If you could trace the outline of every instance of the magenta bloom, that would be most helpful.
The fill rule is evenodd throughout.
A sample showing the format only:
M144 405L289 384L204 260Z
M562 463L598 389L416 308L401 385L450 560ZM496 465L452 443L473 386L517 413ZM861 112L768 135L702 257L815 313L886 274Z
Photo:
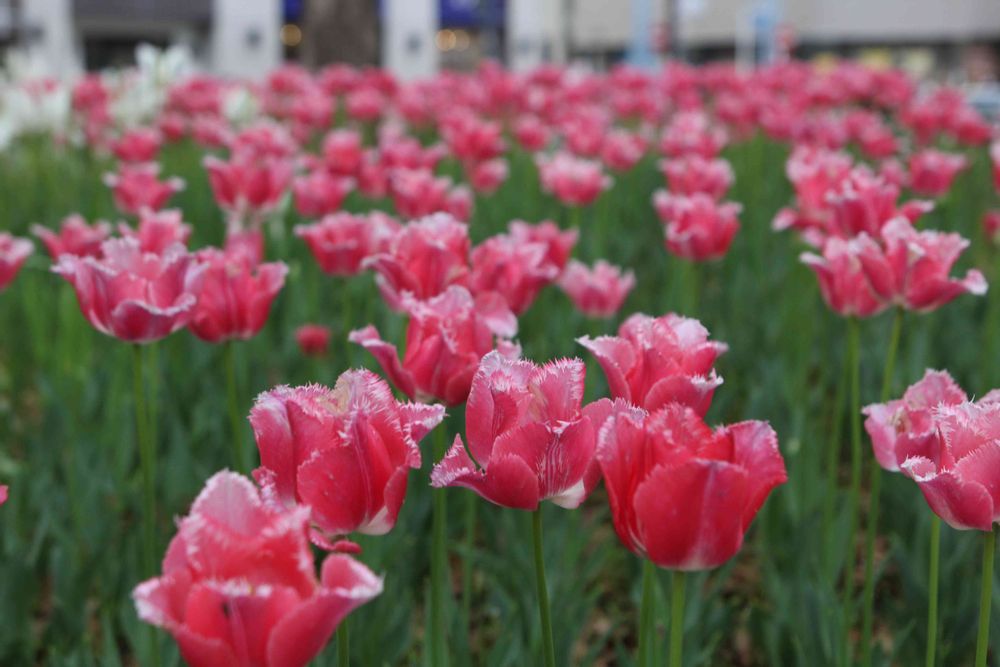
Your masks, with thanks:
M205 158L204 164L217 204L234 218L241 221L268 214L277 208L288 189L293 175L293 168L290 160L283 158L265 158L255 159L234 157L227 162L210 156Z
M729 349L725 343L708 340L708 332L697 320L670 314L656 318L641 314L633 314L620 326L618 336L602 336L595 339L585 336L576 340L596 356L605 373L612 396L649 410L655 410L669 403L679 403L690 407L703 416L710 406L715 389L724 382L713 369L716 359Z
M559 286L567 295L579 311L588 317L599 318L610 318L618 312L628 295L636 284L634 272L630 270L623 272L620 267L613 265L602 259L597 261L592 268L576 260L571 260L558 280Z
M132 593L140 619L171 632L186 663L192 667L305 667L323 648L340 622L353 610L382 593L382 580L362 564L343 554L327 555L317 579L307 536L308 508L288 510L267 505L249 480L235 473L221 472L209 479L187 517L180 520L163 562L163 574L140 584Z
M519 243L543 243L546 247L546 261L561 273L565 267L579 238L579 229L561 230L555 222L547 220L534 224L519 220L512 220L508 226L508 235Z
M487 239L473 249L470 257L472 266L468 281L470 289L475 294L492 291L499 293L506 301L516 316L527 310L533 302L541 288L553 282L558 275L558 271L547 259L548 247L542 243L525 243L507 235L498 235Z
M938 406L955 405L968 401L965 393L946 372L928 370L922 379L908 388L901 399L893 400L883 404L872 404L862 410L866 416L865 427L871 439L875 455L880 465L887 470L895 473L910 456L922 456L933 460L940 448L938 426L935 416Z
M135 128L125 132L112 144L111 148L114 155L123 162L132 163L145 163L154 162L162 144L162 138L160 132L153 128Z
M466 169L469 182L475 191L484 194L492 194L501 186L508 176L508 165L506 160L501 158L470 164Z
M259 395L250 416L262 463L254 474L258 482L285 506L305 505L310 508L312 524L318 529L313 538L319 545L330 546L332 538L357 533L383 535L393 527L405 497L409 468L419 468L421 459L417 443L445 417L443 406L396 402L387 383L369 370L351 370L340 375L333 389L315 385L294 388L282 386Z
M861 166L854 169L827 197L830 209L829 227L824 232L846 238L851 238L863 232L877 237L889 221L901 215L913 223L934 207L932 202L921 200L911 200L897 206L900 189L881 176L873 174L867 167Z
M203 269L181 244L174 244L159 254L142 252L136 238L106 240L102 246L102 259L63 255L52 269L73 284L82 313L93 326L103 333L132 343L147 343L164 337L186 325L192 316Z
M444 459L435 466L431 478L434 487L459 486L468 488L497 505L534 511L541 500L550 500L559 506L571 509L579 506L599 481L600 473L594 457L599 429L611 411L611 402L606 399L581 407L584 390L585 365L578 359L553 361L540 366L526 360L508 358L497 351L483 357L473 380L466 413L470 458L459 435Z
M159 177L159 165L155 163L141 163L137 164L123 164L117 173L109 173L105 175L104 182L112 191L115 204L119 210L127 214L138 215L143 209L160 210L172 196L184 188L184 181L176 177L161 181Z
M14 279L24 263L33 251L34 247L29 240L13 236L5 232L0 232L0 290L6 288Z
M474 298L464 287L452 286L439 295L426 301L407 298L403 305L410 318L407 330L405 356L401 362L395 345L382 340L376 328L370 325L349 334L350 341L361 345L373 355L397 389L412 399L427 402L437 399L449 405L458 405L466 400L474 374L481 358L496 347L497 337L510 338L517 333L517 320L502 298L494 293L481 294ZM503 352L516 355L520 353L517 346L502 340L498 342Z
M0 507L8 500L8 486L4 485L0 485Z
M123 237L136 239L142 252L160 254L166 249L176 244L186 245L191 234L192 230L191 226L183 222L182 214L179 209L174 209L159 211L144 209L139 214L138 226L136 230L124 223L119 224L119 232Z
M305 356L316 357L324 355L328 350L331 336L329 328L318 324L305 324L296 329L295 334L296 341L299 346L301 351Z
M195 254L203 269L201 284L197 292L197 301L188 326L194 335L203 340L214 343L235 339L250 339L262 329L269 315L272 302L283 286L289 268L282 262L255 265L244 255L227 253L215 248L206 248Z
M536 160L540 174L542 188L567 206L586 206L592 204L602 192L610 188L612 181L603 171L599 162L576 157L568 153L560 152L551 157L539 156Z
M378 211L373 211L367 214L337 213L325 217L317 223L295 226L294 233L305 241L324 272L331 275L350 276L361 272L364 260L380 253L388 252L393 240L402 227L393 217Z
M329 214L339 210L344 200L354 187L354 180L333 175L321 170L294 179L292 187L296 209L302 217L313 218Z
M829 237L823 246L822 256L811 253L803 253L799 259L816 273L824 301L836 313L845 316L868 317L877 314L886 308L887 304L873 289L862 267L860 256L860 243L858 239L845 240L838 237Z
M775 432L765 421L747 421L711 430L693 409L673 403L651 414L617 400L611 416L600 431L597 457L607 488L616 533L628 549L661 567L685 571L704 570L720 566L739 551L748 528L771 491L788 479Z
M666 178L669 191L679 195L692 195L696 193L703 193L717 200L722 198L734 182L734 174L728 161L721 158L707 159L695 154L680 158L660 161L660 168Z
M700 261L719 259L726 254L739 227L738 216L742 208L740 204L729 202L718 203L707 194L699 193L688 196L670 194L659 189L654 195L653 202L657 212L665 227L665 241L667 249L674 254L687 260Z
M40 225L32 225L32 233L41 239L52 259L56 259L65 254L70 255L99 257L101 250L101 244L111 235L111 225L105 221L99 221L90 226L80 214L72 214L61 221L58 233Z
M968 161L963 155L947 153L933 149L925 149L910 156L908 165L910 174L910 186L914 192L925 196L938 197L946 193L950 188L957 174L968 167Z
M981 295L986 293L988 286L982 273L971 269L962 280L951 278L948 273L969 242L956 233L946 233L928 230L918 231L904 218L895 218L882 228L881 243L864 234L857 240L858 256L865 276L880 299L895 303L908 309L923 312L933 310L965 293Z
M355 176L360 169L363 157L363 144L361 135L356 130L340 129L329 133L323 141L322 154L325 166L329 172L343 176Z

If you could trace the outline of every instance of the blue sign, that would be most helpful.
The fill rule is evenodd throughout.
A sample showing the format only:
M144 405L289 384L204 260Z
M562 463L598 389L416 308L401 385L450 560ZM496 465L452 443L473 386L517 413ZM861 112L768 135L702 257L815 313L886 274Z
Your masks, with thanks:
M439 0L439 22L442 27L465 27L472 28L495 27L502 27L504 23L505 11L505 0Z

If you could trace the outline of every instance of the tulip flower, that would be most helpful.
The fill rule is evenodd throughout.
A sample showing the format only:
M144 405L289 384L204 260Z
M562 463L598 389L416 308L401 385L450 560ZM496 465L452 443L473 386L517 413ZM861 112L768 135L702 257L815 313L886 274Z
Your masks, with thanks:
M166 249L176 244L186 245L191 234L192 230L191 226L183 222L182 213L177 209L158 211L144 209L139 212L139 217L137 229L133 229L123 222L118 225L119 232L123 237L136 239L139 243L140 250L144 253L161 254Z
M630 171L642 158L647 148L646 140L639 134L616 129L611 131L604 137L600 150L601 161L610 169L620 172Z
M8 486L4 485L0 485L0 507L8 500Z
M708 340L708 332L697 320L672 314L656 318L641 314L633 314L619 327L618 336L601 336L595 339L585 336L576 340L596 356L607 378L611 395L648 410L654 410L671 403L679 403L690 407L703 416L710 406L715 389L724 382L713 369L716 359L729 349L725 343Z
M984 234L993 245L1000 245L1000 209L994 209L984 213L981 223Z
M528 309L542 287L554 281L559 272L547 259L547 245L540 243L524 243L507 235L498 235L487 239L473 249L470 256L471 270L469 277L469 288L473 293L496 292L502 296L516 316Z
M542 188L554 196L565 205L577 207L590 205L599 197L602 192L610 188L612 180L603 171L599 162L578 158L562 152L550 157L539 156L536 160L540 174Z
M962 155L947 153L933 149L926 149L911 155L908 165L910 174L910 186L917 194L926 196L939 197L946 193L950 188L957 174L968 167L968 160Z
M348 129L339 129L329 133L323 141L322 150L322 155L325 167L332 173L342 176L356 176L361 166L363 155L363 144L361 136L357 131Z
M185 662L193 667L252 665L263 667L305 667L322 649L342 620L353 610L382 593L382 580L366 567L345 554L327 555L317 579L307 536L309 509L302 507L289 510L268 505L248 479L233 473L221 472L210 478L186 517L182 518L162 564L163 574L140 584L132 593L140 620L168 631L176 641Z
M822 256L811 253L803 253L799 259L815 272L818 279L821 293L828 306L837 314L845 316L869 317L879 313L887 307L887 303L873 288L863 269L860 257L861 245L858 239L845 240L838 237L829 237L823 247Z
M33 251L34 247L29 240L13 236L5 232L0 232L0 290L6 288L14 279L24 263Z
M361 273L364 260L379 254L388 252L396 235L400 232L401 226L393 217L378 211L373 211L367 214L356 214L344 212L328 215L318 222L308 225L297 225L294 230L295 235L305 240L322 270L329 275L348 276Z
M52 269L71 283L76 293L82 313L93 326L103 333L132 343L148 343L164 337L185 326L193 314L202 271L194 257L179 242L167 247L159 254L143 252L137 238L110 239L102 243L102 258L63 255Z
M561 230L555 222L547 220L534 224L519 220L512 220L508 226L508 235L519 243L543 243L546 247L546 262L556 269L558 274L562 272L579 238L579 229Z
M706 114L699 112L684 112L676 115L665 129L660 139L659 147L662 154L672 157L682 157L690 155L697 155L705 159L715 158L725 145L728 139L724 130L720 127L712 125Z
M324 171L318 170L307 175L296 178L292 184L292 188L296 209L302 217L313 218L323 216L338 211L344 200L353 188L354 184L352 179L330 175Z
M883 227L880 242L864 234L857 240L857 256L864 274L879 299L895 303L908 309L923 312L934 310L964 293L979 295L985 294L988 286L984 276L978 270L969 270L962 280L949 277L949 271L969 242L956 233L946 233L927 230L918 231L903 217L891 220Z
M242 223L248 220L255 223L278 207L289 187L293 173L292 162L284 158L241 159L235 156L227 162L212 156L206 157L203 163L217 204L230 215L232 227L236 221Z
M601 430L596 456L605 479L616 532L627 548L665 568L692 572L717 567L733 557L740 548L749 525L772 489L788 480L775 433L766 422L748 421L711 430L693 409L674 403L651 413L616 400L611 416Z
M846 238L851 238L863 232L877 237L889 221L902 215L913 224L923 215L933 209L933 203L921 200L911 200L897 206L899 187L874 174L866 167L857 167L850 172L846 178L827 194L830 212L829 227L824 232Z
M508 165L506 160L501 158L475 163L466 168L469 182L475 191L482 194L493 194L508 178Z
M114 155L123 162L132 163L147 163L155 161L162 144L162 138L159 132L153 128L136 128L127 131L112 144L111 148Z
M40 225L32 225L31 230L34 235L41 239L51 258L55 260L64 254L69 255L99 257L101 252L101 245L111 234L111 225L105 221L99 221L90 226L80 214L74 214L62 219L58 233Z
M576 308L587 317L596 318L609 318L614 316L619 310L636 283L634 272L630 270L623 272L621 268L611 264L604 260L598 260L591 268L576 260L571 260L559 278L558 285L571 300Z
M259 396L250 417L262 464L253 475L266 491L287 506L304 505L310 508L315 543L329 547L334 539L355 532L374 535L386 534L394 525L406 493L408 469L420 467L419 441L444 419L443 406L396 402L387 383L369 370L350 370L341 375L332 390L318 385L291 388L284 385Z
M329 347L331 334L329 328L316 324L306 324L299 327L295 332L296 341L303 355L313 357L323 356L327 351Z
M670 194L659 189L654 195L654 206L665 227L666 247L674 254L687 260L700 261L719 259L726 254L739 227L738 216L742 208L740 204L731 202L717 203L706 193L698 193L688 196Z
M541 366L494 351L484 356L473 378L466 411L468 453L458 435L446 457L436 465L430 477L434 487L461 486L472 490L494 504L517 509L536 510L540 501L547 500L569 509L578 507L598 482L599 473L594 457L598 430L610 413L611 403L607 398L582 407L585 370L583 362L577 359L553 361Z
M119 210L127 214L138 215L143 209L160 210L172 196L184 188L184 181L178 177L160 181L159 176L159 165L155 163L123 164L117 173L109 173L105 175L104 182L112 191L115 204Z
M492 292L473 297L464 287L451 286L446 291L426 301L419 301L409 296L402 304L410 319L407 330L405 356L401 362L395 345L382 340L376 328L371 325L349 333L349 340L362 346L374 356L398 390L412 399L426 402L437 399L448 405L458 405L466 400L477 367L482 357L497 346L506 354L519 355L519 347L504 340L517 334L517 320L502 297Z
M680 195L692 195L696 193L703 193L716 200L721 199L732 185L734 178L733 171L728 161L721 158L706 159L695 154L680 158L660 161L660 169L666 178L669 192Z

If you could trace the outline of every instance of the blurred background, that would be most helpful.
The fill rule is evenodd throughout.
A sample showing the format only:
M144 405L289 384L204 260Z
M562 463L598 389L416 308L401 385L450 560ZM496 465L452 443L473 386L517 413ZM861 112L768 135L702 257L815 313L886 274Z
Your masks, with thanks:
M204 69L224 76L259 77L283 61L296 61L313 68L333 62L385 66L403 79L427 77L442 69L470 70L485 58L500 60L513 70L529 69L544 63L584 62L600 69L622 61L650 67L669 54L695 62L722 59L751 64L791 57L819 60L846 57L901 67L918 77L981 86L997 79L1000 71L1000 0L0 0L0 48L25 49L57 75L131 64L138 43L185 46Z

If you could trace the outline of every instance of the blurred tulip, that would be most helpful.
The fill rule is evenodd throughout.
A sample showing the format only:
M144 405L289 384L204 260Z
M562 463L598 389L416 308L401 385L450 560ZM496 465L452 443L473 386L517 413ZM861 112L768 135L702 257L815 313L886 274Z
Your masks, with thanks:
M559 271L546 259L547 245L540 243L525 243L506 235L496 235L485 240L473 249L470 256L471 268L468 284L470 291L475 294L492 291L501 295L515 315L519 315L528 309L542 288L556 279Z
M295 226L294 233L305 241L324 272L331 275L350 276L361 272L365 260L378 254L388 252L396 235L400 233L401 226L393 217L378 211L373 211L367 214L356 214L345 212L330 214L315 224Z
M210 156L205 158L204 164L214 196L218 205L234 219L243 222L254 220L272 212L277 208L289 187L292 177L292 165L287 159L277 158L253 160L232 158L229 162Z
M173 209L158 211L144 209L139 212L137 229L133 229L125 223L120 223L118 227L121 235L126 238L133 238L138 241L140 250L144 253L160 254L166 249L176 244L186 245L191 234L192 230L191 226L183 222L182 213L179 209Z
M305 324L296 329L295 334L296 341L303 355L313 357L323 356L328 351L331 335L328 327L316 324Z
M634 272L630 270L623 272L621 268L611 264L604 260L597 260L592 269L578 260L571 260L559 278L558 285L571 300L576 308L587 317L600 318L611 318L619 311L628 295L636 284Z
M884 310L888 305L873 288L863 269L860 257L861 247L859 239L846 240L838 237L829 237L823 246L822 255L811 253L800 254L800 260L816 273L822 297L829 307L836 313L843 316L870 317Z
M536 160L540 174L542 188L567 206L586 206L592 204L604 190L609 189L612 181L603 171L599 162L578 158L562 152L550 157L539 156Z
M690 155L686 157L660 161L660 169L666 178L669 192L681 195L692 195L696 193L703 193L716 200L721 199L732 185L735 177L729 162L721 158L706 159L696 155Z
M14 279L24 263L34 250L34 246L29 240L13 236L5 232L0 232L0 290L6 288Z
M159 165L155 163L123 164L117 173L109 173L105 175L104 182L111 189L116 207L124 213L136 215L145 209L160 210L172 196L184 188L184 180L177 178L172 178L162 181L158 178L159 172Z
M534 224L519 220L512 220L508 226L508 235L518 243L540 243L546 246L546 263L556 269L557 273L561 273L565 267L579 238L579 229L561 230L555 222L547 220Z
M31 230L34 235L41 239L52 259L57 259L62 255L70 255L99 257L101 250L101 245L111 234L111 225L105 221L98 221L91 225L80 214L74 214L62 219L58 233L40 225L32 225Z
M662 190L654 192L654 206L665 228L666 246L669 251L682 258L694 261L705 261L719 259L726 254L739 227L738 216L742 208L740 204L732 202L717 203L708 194L698 193L688 196L670 194Z
M333 176L324 171L315 171L307 175L298 177L292 183L292 188L296 209L301 216L308 218L320 217L338 211L342 205L344 200L354 187L353 179Z
M117 158L123 162L132 163L145 163L154 162L162 144L162 137L157 129L149 128L136 128L126 131L112 146L112 151Z
M963 155L947 153L933 149L925 149L910 156L908 166L910 177L910 186L917 194L934 197L939 197L945 194L950 188L957 174L968 167L968 161Z

